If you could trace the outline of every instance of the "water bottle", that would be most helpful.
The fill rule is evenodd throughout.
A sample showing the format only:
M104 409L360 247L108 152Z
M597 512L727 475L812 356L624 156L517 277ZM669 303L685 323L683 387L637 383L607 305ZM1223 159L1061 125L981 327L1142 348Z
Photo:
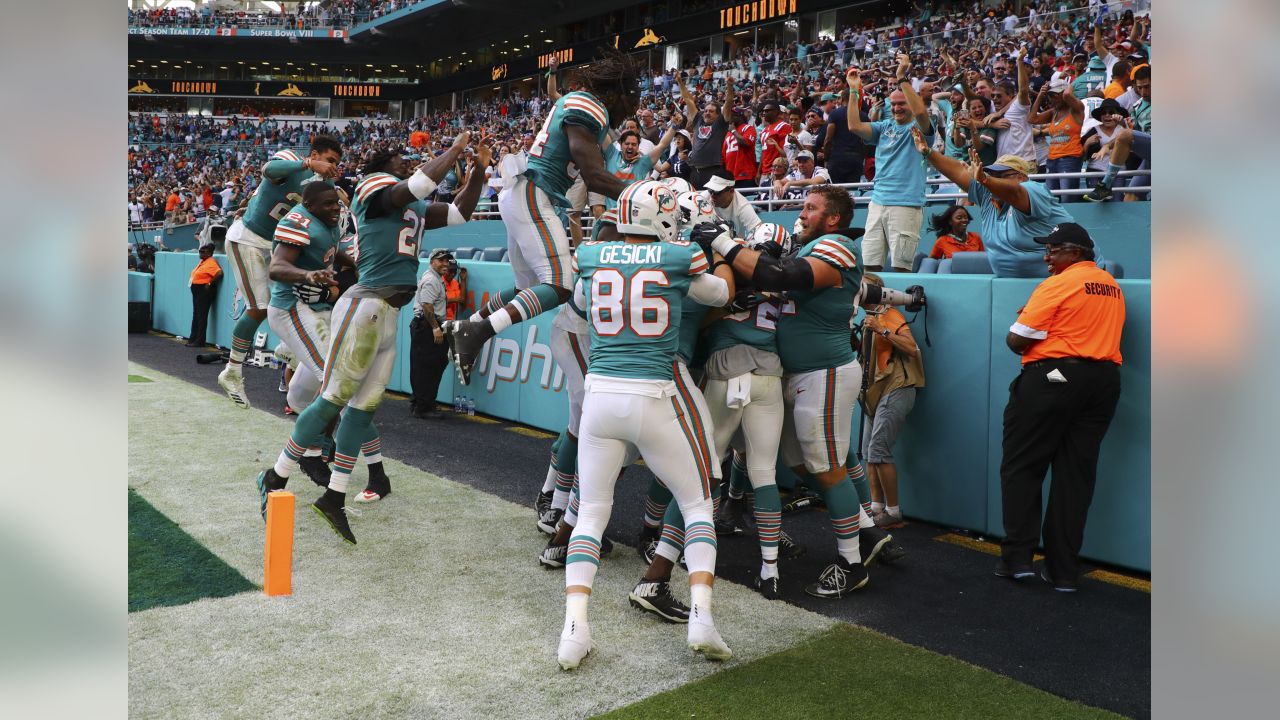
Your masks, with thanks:
M475 416L475 403L473 398L467 397L467 416Z
M453 410L456 414L461 412L461 397L456 392L453 397Z

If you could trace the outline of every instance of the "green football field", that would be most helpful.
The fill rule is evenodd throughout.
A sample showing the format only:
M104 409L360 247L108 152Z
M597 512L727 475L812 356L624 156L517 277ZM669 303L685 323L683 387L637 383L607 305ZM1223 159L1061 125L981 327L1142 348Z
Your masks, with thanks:
M643 569L634 551L622 546L602 564L591 609L593 636L598 649L573 674L559 671L554 654L563 615L563 574L543 570L532 560L543 541L529 521L529 508L388 459L388 472L397 478L396 494L351 520L361 544L345 546L307 507L319 490L303 477L290 484L298 496L292 596L268 598L261 592L264 532L253 477L275 459L292 423L263 412L241 410L210 391L130 363L130 503L130 716L141 718L583 718L606 714L612 718L1066 718L1116 716L1070 702L985 670L784 603L768 602L746 587L726 582L717 585L713 610L735 657L724 664L709 663L685 648L683 627L663 624L628 607L625 596Z

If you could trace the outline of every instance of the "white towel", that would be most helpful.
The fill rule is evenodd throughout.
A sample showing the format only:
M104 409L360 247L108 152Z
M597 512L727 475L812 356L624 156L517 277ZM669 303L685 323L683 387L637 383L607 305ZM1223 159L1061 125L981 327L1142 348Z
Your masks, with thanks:
M734 409L741 409L750 403L751 389L751 374L747 373L732 378L727 381L726 402L727 406Z

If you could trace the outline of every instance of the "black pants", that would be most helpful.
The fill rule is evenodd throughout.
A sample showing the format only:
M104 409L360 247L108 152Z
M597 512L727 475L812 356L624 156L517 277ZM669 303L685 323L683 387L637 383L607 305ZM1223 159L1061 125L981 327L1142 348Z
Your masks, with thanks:
M827 169L833 183L839 184L860 182L862 178L865 162L861 156L852 155L828 162Z
M714 165L716 166L698 167L694 167L688 179L695 190L702 190L706 182L710 180L714 176L726 174L723 165Z
M431 410L435 408L435 403L443 373L448 364L448 343L435 344L432 327L423 318L414 318L410 325L411 342L410 355L410 378L412 390L411 410Z
M1048 360L1026 369L1011 383L1003 424L1003 456L1000 469L1005 536L1001 552L1008 565L1030 565L1034 548L1041 535L1042 488L1046 473L1052 466L1052 477L1043 529L1046 566L1056 582L1074 582L1078 574L1078 556L1095 485L1100 446L1115 413L1121 389L1119 366L1112 363ZM1068 382L1050 382L1045 375L1057 369Z
M206 340L206 331L210 311L214 298L214 286L209 284L191 286L193 305L193 314L188 342L197 344L204 345Z

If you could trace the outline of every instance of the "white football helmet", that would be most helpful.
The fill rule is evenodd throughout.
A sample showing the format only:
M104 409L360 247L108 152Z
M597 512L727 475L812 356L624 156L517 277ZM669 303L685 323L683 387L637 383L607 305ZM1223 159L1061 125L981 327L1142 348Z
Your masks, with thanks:
M694 226L702 222L716 222L718 218L715 212L714 206L705 192L695 191L688 191L678 195L678 200L680 219L680 227L682 231L689 230Z
M671 241L677 237L679 230L678 204L676 195L666 185L656 181L642 181L628 186L618 197L617 213L618 219L617 229L621 234L656 237L659 241Z
M792 235L784 228L774 223L764 222L756 226L746 241L747 246L757 250L766 243L773 242L781 251L780 255L784 257L792 254L795 250Z
M684 193L694 191L693 186L687 181L677 176L673 176L658 181L668 186L678 197Z

